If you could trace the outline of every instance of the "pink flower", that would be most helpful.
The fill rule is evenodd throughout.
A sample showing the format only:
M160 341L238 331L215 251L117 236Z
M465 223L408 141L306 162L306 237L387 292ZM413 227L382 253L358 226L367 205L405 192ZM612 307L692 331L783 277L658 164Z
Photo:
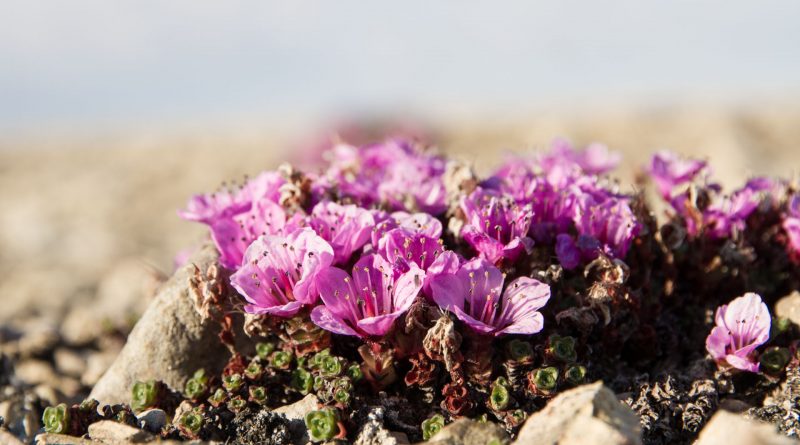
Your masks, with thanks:
M187 220L205 223L211 225L220 219L234 216L249 211L254 201L268 199L278 203L280 196L279 188L286 182L278 172L264 172L241 187L230 190L221 190L213 193L193 196L188 202L186 209L178 211L179 216Z
M222 191L206 195L198 195L191 198L185 210L179 211L179 215L186 219L203 223L210 227L212 238L220 253L220 263L229 270L240 267L245 250L258 236L262 235L291 232L302 225L302 215L294 214L290 218L278 203L280 196L280 186L286 182L278 172L264 172L235 191Z
M744 371L759 372L759 364L755 352L756 348L766 342L769 338L771 323L770 314L766 305L762 301L760 296L754 293L748 293L733 300L727 305L722 305L716 310L715 319L716 325L706 340L706 349L715 360L722 366L729 366Z
M267 235L259 237L247 248L243 265L231 277L231 283L249 304L244 307L248 313L259 314L269 314L281 317L290 317L298 312L302 307L316 303L318 296L315 284L316 275L332 263L334 255L331 246L309 228L303 228L286 235Z
M467 218L467 224L462 228L461 235L467 243L471 245L480 256L496 264L503 260L513 262L524 252L529 252L533 246L533 240L527 236L530 225L532 214L531 205L519 206L510 197L506 197L494 192L477 189L470 196L462 199L461 208Z
M324 239L332 246L334 253L334 263L339 264L346 263L355 251L361 248L368 242L375 223L373 216L370 211L355 205L343 205L325 200L314 207L309 218L309 225Z
M462 265L455 274L442 274L433 279L431 285L434 300L441 308L451 311L463 322L476 332L498 336L506 334L532 334L540 332L543 327L543 316L538 310L544 306L550 297L550 286L528 277L520 277L511 282L503 292L504 276L500 270L484 259L476 258Z
M456 253L444 249L442 239L433 238L423 233L417 232L402 228L398 228L389 231L379 241L380 248L378 251L392 266L396 277L415 267L423 271L423 289L426 295L430 296L430 284L432 279L440 274L453 273L458 269L461 259Z
M364 337L378 337L384 335L390 331L395 320L408 310L422 287L423 272L414 265L395 280L391 265L379 255L365 255L353 267L352 277L344 270L332 266L320 272L317 278L317 285L323 304L314 308L311 313L311 320L322 328L337 334Z
M373 211L376 223L371 238L371 242L376 249L382 249L380 241L386 233L393 229L402 228L409 232L418 233L434 239L440 239L442 232L442 225L440 221L428 213L411 213L400 211L389 214L383 211Z
M331 166L325 174L325 181L335 185L342 195L365 207L378 203L386 205L390 210L419 210L434 214L441 214L446 208L446 193L442 177L445 171L446 162L443 157L430 154L412 141L400 138L391 138L383 142L359 147L340 145L334 148Z
M787 249L795 256L800 256L800 195L794 195L789 201L787 210L787 214L784 218L782 225L787 235Z
M297 213L287 218L286 212L280 205L268 200L262 200L254 203L251 209L247 212L219 219L211 225L211 234L220 254L220 264L229 269L235 269L241 266L247 247L260 236L264 235L287 234L303 226L303 216Z
M706 162L698 160L683 158L672 152L666 151L660 151L653 156L650 164L647 170L656 184L660 194L664 199L669 200L675 195L675 189L679 186L693 181L697 175L704 171L707 166Z

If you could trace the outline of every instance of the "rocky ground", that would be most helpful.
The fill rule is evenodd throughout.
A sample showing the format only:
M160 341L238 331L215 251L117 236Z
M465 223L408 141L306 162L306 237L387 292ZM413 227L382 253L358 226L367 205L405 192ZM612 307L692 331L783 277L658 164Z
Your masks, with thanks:
M263 132L180 135L172 134L120 135L53 141L43 137L20 140L0 139L0 330L0 417L4 418L0 442L12 441L8 433L31 441L40 428L39 414L44 406L82 400L116 359L134 325L172 273L174 254L199 243L204 230L179 220L174 213L191 193L212 189L223 181L274 166L286 159L298 159L296 147L310 147L315 144L293 137L291 131ZM764 106L738 110L708 109L625 110L563 117L540 115L512 122L480 124L462 122L439 125L428 132L441 146L485 169L506 149L520 150L545 146L553 136L564 135L579 144L600 140L625 154L619 177L631 184L638 168L652 151L663 148L713 158L717 176L727 183L740 183L747 174L797 175L800 153L796 146L800 130L800 107ZM663 382L638 394L618 394L642 416L642 405L669 407L696 405L703 386L687 376L664 376ZM597 386L576 389L589 394L584 402L604 407L585 410L587 418L600 418L596 431L612 431L619 443L637 443L639 431L626 410L620 421L603 410L619 410L615 398ZM752 416L770 421L797 419L797 399L791 399L796 383L775 392L777 409L754 412ZM738 429L780 443L739 418L721 415L705 428L719 433L700 434L704 445ZM560 411L554 399L554 412L561 412L566 421L580 422L579 408ZM454 424L447 429L458 438L472 426ZM694 398L677 400L669 393L676 388ZM577 438L562 437L558 443L580 443ZM592 421L573 430L582 433ZM741 412L746 406L726 407ZM540 422L556 421L554 414ZM373 435L386 433L376 427ZM559 431L573 431L560 425Z

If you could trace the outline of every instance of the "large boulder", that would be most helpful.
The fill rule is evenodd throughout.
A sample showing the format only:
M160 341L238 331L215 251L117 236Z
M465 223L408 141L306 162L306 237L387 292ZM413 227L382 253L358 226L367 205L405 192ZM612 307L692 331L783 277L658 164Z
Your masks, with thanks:
M219 372L228 360L229 352L221 343L218 337L220 329L218 324L211 320L204 320L197 311L190 295L189 280L194 274L195 266L204 272L219 259L214 246L206 245L201 249L162 286L155 298L131 332L127 342L114 362L96 384L91 393L92 397L104 403L129 403L131 386L137 381L152 379L161 380L174 389L182 390L186 382L197 369L203 368L212 373Z
M602 381L569 390L552 399L545 408L531 416L522 427L517 437L516 444L544 445L588 445L593 444L616 445L632 445L641 444L641 429L638 418L631 409L621 403L612 391L602 385Z

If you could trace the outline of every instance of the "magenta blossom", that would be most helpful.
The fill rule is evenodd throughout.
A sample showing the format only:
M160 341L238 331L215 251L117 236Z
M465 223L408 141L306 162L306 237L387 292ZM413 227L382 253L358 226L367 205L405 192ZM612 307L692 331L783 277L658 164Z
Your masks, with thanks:
M332 150L333 159L330 167L323 177L325 181L334 185L342 195L365 207L375 204L383 204L391 210L419 210L433 214L441 214L446 208L446 192L442 178L445 171L446 163L445 158L427 153L424 148L407 139L393 138L380 143L357 147L346 145L339 145Z
M733 300L727 305L722 305L716 310L715 319L716 326L712 330L706 341L706 349L720 366L728 366L744 371L759 372L759 365L755 349L769 339L771 324L770 314L766 305L762 300L760 296L754 293L748 293Z
M303 228L295 231L288 235L271 235L261 236L247 248L243 265L231 277L231 284L245 299L248 303L245 307L246 312L256 314L269 314L281 317L291 317L303 307L315 303L318 297L315 282L317 274L332 263L334 255L331 246L309 228Z
M332 246L334 253L334 263L339 264L346 263L355 251L361 248L369 241L371 232L375 224L373 216L369 210L353 205L343 205L325 200L314 207L309 218L309 225L324 239Z
M799 258L800 258L800 195L794 195L789 201L787 212L782 225L787 235L787 247L790 253Z
M586 235L580 235L576 241L573 237L565 233L557 235L555 250L559 262L565 269L570 270L574 269L581 264L592 260L596 258L601 250L601 246L599 241L593 237Z
M591 195L584 195L580 207L580 217L575 221L578 232L585 237L592 238L598 242L606 253L617 258L625 258L633 241L642 229L626 199L616 198L606 198L598 203ZM590 242L590 240L586 239L583 243Z
M653 156L647 170L656 184L660 194L664 199L669 200L674 197L677 187L691 182L701 173L708 169L705 161L683 158L672 152L666 151L660 151Z
M379 252L392 265L396 277L414 267L419 268L424 272L423 289L426 296L431 297L430 283L432 279L441 274L452 273L456 272L461 263L461 257L452 251L445 250L441 239L431 237L421 232L416 232L402 227L388 231L378 242L380 247Z
M463 322L478 333L498 336L506 334L535 334L543 329L543 316L538 310L544 306L550 297L550 286L528 277L519 277L506 286L503 292L504 276L500 270L484 259L476 258L462 265L455 274L441 274L432 281L433 300L442 308L451 311Z
M410 232L421 234L434 239L440 239L442 232L442 225L440 221L428 213L411 213L400 211L389 214L382 211L373 211L376 223L371 238L373 246L378 249L382 249L380 241L386 233L393 229L402 228Z
M621 153L609 151L606 145L595 143L591 144L583 150L575 150L568 140L559 138L552 142L550 151L538 158L538 164L551 180L566 175L572 176L581 174L594 175L602 174L612 170L618 165L621 159Z
M467 243L471 245L480 256L496 264L503 260L513 262L524 252L530 252L533 245L533 240L527 236L532 216L532 211L530 205L520 206L510 198L488 191L477 189L469 196L462 199L461 208L465 215L467 223L461 230L461 235Z
M280 187L286 182L278 172L264 172L237 189L219 191L211 194L194 196L189 202L185 210L179 211L179 215L188 220L204 223L210 227L212 237L220 254L220 264L229 269L234 269L240 266L246 248L260 235L290 232L302 225L302 215L288 216L283 208L278 204L280 197Z
M211 225L211 234L220 254L220 264L229 269L236 269L241 265L245 252L249 245L261 235L287 234L295 230L303 225L303 217L299 212L289 217L281 206L269 200L262 200L254 203L249 211L229 217L220 218Z
M344 270L332 266L320 272L317 278L317 287L324 305L316 306L310 314L313 322L324 329L337 334L363 337L381 337L390 331L395 320L408 310L421 289L424 273L414 265L395 280L391 265L379 255L365 255L353 267L352 277Z
M213 193L202 195L195 195L188 201L186 209L178 211L178 215L187 220L199 222L211 225L220 219L234 216L249 211L253 203L263 199L267 199L277 203L280 197L279 187L286 182L278 172L264 172L255 178L247 182L243 186L220 190Z

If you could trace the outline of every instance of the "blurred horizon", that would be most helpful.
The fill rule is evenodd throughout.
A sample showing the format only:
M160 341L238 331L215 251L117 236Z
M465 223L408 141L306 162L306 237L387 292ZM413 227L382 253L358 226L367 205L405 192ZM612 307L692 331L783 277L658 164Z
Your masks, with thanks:
M434 3L417 0L400 4L306 1L291 2L121 1L82 0L75 2L6 2L0 9L0 135L21 137L134 129L278 127L294 123L312 130L331 122L379 117L442 120L463 118L496 120L548 111L565 114L618 108L651 109L696 104L745 108L757 103L800 103L800 2L789 0L750 1L602 2L557 2L533 1Z

